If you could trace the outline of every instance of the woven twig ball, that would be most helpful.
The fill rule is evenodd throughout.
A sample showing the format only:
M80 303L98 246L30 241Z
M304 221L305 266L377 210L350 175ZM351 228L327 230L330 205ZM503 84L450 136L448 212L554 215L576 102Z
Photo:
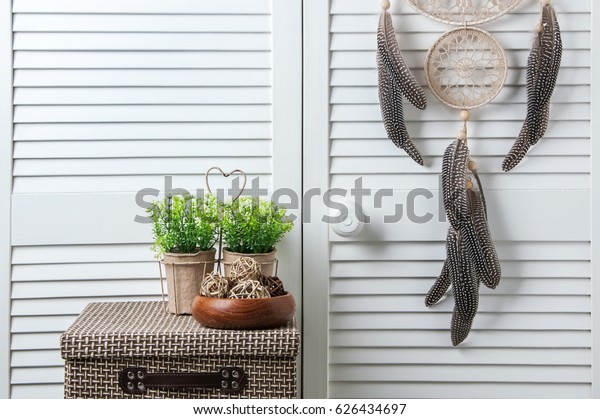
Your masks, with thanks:
M245 281L237 282L237 284L229 290L228 298L244 299L259 298L269 298L270 295L266 288L257 280L247 280Z
M261 273L261 265L257 261L252 258L248 257L242 257L231 263L230 274L234 282L243 282L249 280L259 280Z
M261 281L262 285L266 288L272 298L273 297L280 296L285 294L285 291L283 283L278 277L266 276L262 276Z
M214 272L207 275L204 279L201 284L200 290L200 294L207 297L216 298L225 298L229 291L229 281L218 272Z

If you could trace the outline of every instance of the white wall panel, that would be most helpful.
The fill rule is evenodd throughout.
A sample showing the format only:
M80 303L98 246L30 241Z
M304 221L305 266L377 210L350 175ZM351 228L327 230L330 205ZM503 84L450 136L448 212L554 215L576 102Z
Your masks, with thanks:
M510 175L502 172L501 163L521 126L526 107L525 66L539 11L537 1L526 0L513 12L485 26L506 49L510 69L506 87L491 104L472 112L468 142L480 168L490 211L490 225L503 267L503 280L496 290L482 289L479 312L468 340L456 349L450 344L449 329L453 301L450 295L432 310L425 307L422 299L442 267L446 222L439 220L439 175L443 151L461 125L456 111L440 105L428 91L428 110L421 112L408 105L404 106L408 129L425 158L425 167L417 166L386 138L378 106L375 55L379 0L331 0L329 25L330 145L329 187L350 189L359 176L367 189L395 189L393 197L384 198L383 209L374 208L372 196L364 199L364 210L372 218L359 235L348 240L329 232L329 396L336 398L367 397L583 398L592 396L592 299L590 232L590 160L591 1L555 2L564 38L563 64L554 97L548 135ZM391 10L400 45L418 80L425 86L423 64L428 47L449 27L419 15L403 1L393 1ZM416 214L433 213L433 221L417 225L405 216L400 222L385 225L383 218L396 203L406 206L408 190L427 187L435 197L417 199Z

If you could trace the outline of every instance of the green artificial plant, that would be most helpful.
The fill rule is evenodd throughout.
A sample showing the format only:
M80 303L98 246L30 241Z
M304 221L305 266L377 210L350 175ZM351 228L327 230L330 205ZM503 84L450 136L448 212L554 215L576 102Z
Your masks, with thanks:
M230 251L249 254L266 253L273 251L277 243L281 241L286 234L292 230L293 222L287 216L286 210L269 200L262 200L249 196L245 196L225 206L222 222L222 229L223 237Z
M214 245L218 235L219 224L218 219L218 204L215 196L195 197L189 194L181 195L167 196L163 199L153 202L147 211L153 224L153 232L154 244L152 248L158 258L165 253L175 253L188 254L211 249Z

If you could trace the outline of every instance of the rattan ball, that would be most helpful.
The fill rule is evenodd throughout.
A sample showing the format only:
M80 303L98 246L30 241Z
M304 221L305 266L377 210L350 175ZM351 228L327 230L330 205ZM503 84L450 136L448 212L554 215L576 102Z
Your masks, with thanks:
M271 297L281 296L285 294L285 290L282 281L278 277L266 276L261 276L261 283L266 289L269 293Z
M242 282L249 280L260 280L261 272L261 265L257 261L252 258L248 257L243 257L238 259L231 264L230 274L233 281L237 283Z
M270 295L266 288L257 280L248 280L237 282L235 286L230 289L228 294L228 298L244 299L261 298L269 298Z
M204 279L201 284L200 290L200 294L207 297L216 298L226 298L229 291L229 281L218 272L214 272L207 275Z

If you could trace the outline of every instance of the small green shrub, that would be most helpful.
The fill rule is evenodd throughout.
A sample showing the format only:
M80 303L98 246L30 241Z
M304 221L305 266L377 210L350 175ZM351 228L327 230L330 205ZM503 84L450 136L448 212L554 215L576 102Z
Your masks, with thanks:
M147 211L153 223L153 232L154 244L152 248L158 257L165 253L195 253L200 250L208 250L212 248L217 238L219 226L218 219L218 204L216 199L212 194L200 199L187 194L183 195L168 196L161 200L155 201Z
M226 204L222 221L223 237L229 249L234 252L255 254L271 252L274 248L293 227L293 222L288 219L285 209L277 206L269 200L260 200L245 196L230 204Z

